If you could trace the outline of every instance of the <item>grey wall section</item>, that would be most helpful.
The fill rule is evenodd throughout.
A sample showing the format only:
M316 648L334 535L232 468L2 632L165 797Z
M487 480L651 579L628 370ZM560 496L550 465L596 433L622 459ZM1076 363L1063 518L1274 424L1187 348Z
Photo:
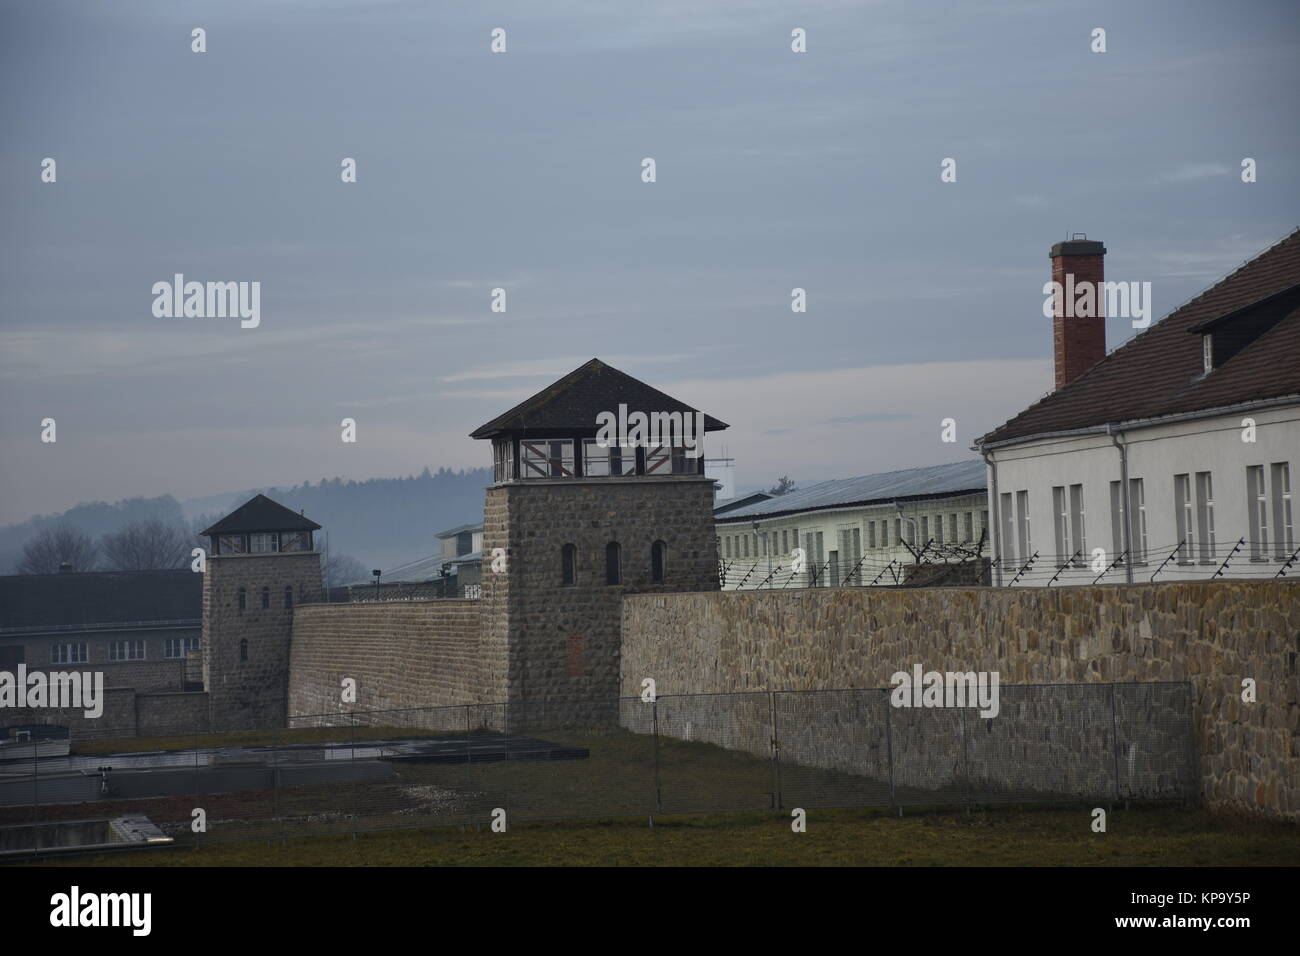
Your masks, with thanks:
M0 711L0 728L32 724L45 724L66 727L73 742L82 739L143 736L167 736L206 732L209 728L208 710L209 702L207 693L182 693L178 692L146 693L129 688L105 688L103 712L98 718L87 717L82 708L17 708Z
M1300 819L1300 583L1227 581L1042 589L821 589L627 597L622 609L622 693L639 695L642 678L654 677L659 695L886 687L893 673L920 664L928 671L998 671L1002 684L1188 681L1192 684L1193 740L1202 796L1208 804ZM1158 730L1172 720L1171 701L1150 697L1137 700L1134 719ZM1244 703L1241 698L1243 678L1256 681L1257 703ZM1060 723L1049 708L1040 712L1043 721Z
M428 601L304 605L294 611L288 690L290 716L332 714L358 710L384 710L498 702L486 663L492 659L480 648L478 601L440 600ZM344 678L356 680L356 702L344 704L340 695Z

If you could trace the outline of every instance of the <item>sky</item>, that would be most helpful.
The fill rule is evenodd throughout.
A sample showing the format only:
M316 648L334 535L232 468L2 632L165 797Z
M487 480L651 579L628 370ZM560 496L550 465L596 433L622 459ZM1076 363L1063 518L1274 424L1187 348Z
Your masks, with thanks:
M1107 279L1149 282L1157 320L1300 225L1300 4L1292 2L840 2L556 0L508 3L383 0L2 0L0 33L0 523L92 501L169 494L183 498L332 477L363 479L490 464L490 450L467 433L594 356L730 424L706 449L733 457L742 489L789 475L803 482L972 458L970 442L1052 389L1051 324L1042 311L1050 245L1078 232L1106 243ZM155 316L153 285L181 273L187 281L260 282L260 324L244 329L238 318ZM1127 318L1109 319L1109 348L1136 334ZM1256 160L1257 182L1241 182L1242 158ZM793 288L806 289L807 312L791 312ZM942 419L955 419L957 442L941 442ZM356 442L341 442L342 419L356 420ZM807 53L791 51L793 29L805 30ZM941 182L943 159L956 159L956 181ZM505 289L506 312L492 312L492 289ZM356 182L342 182L343 159L356 160ZM192 29L206 30L206 52L193 52ZM505 30L505 53L491 52L493 29ZM1106 52L1092 52L1094 28L1105 29ZM55 159L55 182L41 181L44 159ZM642 181L644 158L655 159L655 182ZM42 441L44 419L56 420L55 442Z

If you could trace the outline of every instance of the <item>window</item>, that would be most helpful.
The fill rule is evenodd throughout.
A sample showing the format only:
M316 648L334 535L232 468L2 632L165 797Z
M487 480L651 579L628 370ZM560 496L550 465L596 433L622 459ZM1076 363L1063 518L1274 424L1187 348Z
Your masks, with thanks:
M111 642L110 647L110 661L132 661L145 659L145 642L141 640L120 640Z
M824 544L823 531L804 533L807 568L812 586L823 586L822 568L824 557Z
M958 537L958 515L954 513L949 516L949 541L955 545L960 540Z
M1176 533L1182 546L1179 551L1177 560L1181 564L1190 563L1196 551L1193 506L1190 475L1185 473L1174 475L1174 500L1176 523Z
M270 596L269 587L263 587L261 593L261 609L269 609L270 605Z
M238 589L238 610L242 612L247 609L247 595L246 590L243 586Z
M841 525L838 529L838 554L843 562L844 567L842 583L849 585L855 584L860 576L859 566L861 559L861 532L858 527L850 525Z
M831 587L840 587L840 581L839 551L831 551L828 558L829 568L829 578Z
M514 461L512 441L506 440L494 443L494 481L499 482L511 481L514 477Z
M219 538L219 552L224 555L235 554L242 554L247 552L245 538L243 535L221 535Z
M1263 465L1247 466L1247 487L1252 559L1259 560L1266 558L1268 551L1267 501Z
M193 638L170 638L164 641L164 657L168 659L183 658L188 651L200 649L202 639L195 637Z
M876 522L870 520L867 524L867 544L868 548L873 549L877 548L876 541Z
M1031 535L1028 490L1017 491L1017 502L1019 522L1018 537L1022 563L1032 555L1032 539Z
M653 583L664 583L666 571L666 544L662 541L657 541L652 544L651 551L651 578Z
M1000 537L1001 559L1005 562L1014 563L1014 533L1013 494L1003 492L1000 496Z
M1086 516L1082 484L1072 484L1070 489L1071 538L1075 551L1080 553L1079 561L1084 563L1088 553L1088 548L1086 538Z
M240 662L246 662L249 660L248 647L248 643L247 639L241 639L239 646L239 658Z
M903 523L901 518L895 518L893 521L893 534L891 538L891 544L895 545L903 540L902 531L902 527Z
M1124 550L1123 535L1124 505L1120 481L1112 481L1109 483L1110 493L1111 523L1112 527L1112 553L1116 556L1121 555Z
M1130 560L1134 563L1145 563L1147 559L1147 520L1144 493L1144 482L1142 478L1130 478L1128 506L1131 510L1130 546L1131 550Z
M521 470L523 478L545 478L574 477L574 443L572 439L557 439L553 440L521 440Z
M252 553L269 553L278 551L278 533L255 533L250 535L250 549Z
M620 545L616 542L609 542L606 546L605 552L606 566L606 585L619 585L621 580Z
M1271 464L1274 536L1275 542L1275 557L1280 560L1286 560L1295 548L1292 515L1292 505L1288 461Z
M966 512L964 519L964 542L974 542L974 531L973 512Z
M1056 564L1058 568L1064 568L1074 554L1074 550L1071 546L1071 533L1070 514L1068 506L1067 490L1065 486L1056 486L1052 487L1055 541L1057 557Z
M300 532L280 532L280 550L284 552L297 551L310 551L310 532Z
M636 474L636 460L635 447L612 445L601 449L595 438L583 439L583 472L585 476L598 477L618 477Z
M922 543L928 544L930 540L929 527L929 520L928 516L922 516L920 520L920 527L921 531L920 535Z
M782 530L781 535L781 555L787 554L789 550L788 545L788 530Z
M942 515L935 515L933 523L933 528L934 538L936 545L942 545L944 542L944 520Z
M742 550L742 556L746 558L750 556L750 536L747 534L741 536Z
M84 663L88 661L87 647L86 643L56 643L51 646L51 664L65 664Z
M561 586L576 586L576 544L568 543L561 548Z
M292 586L285 586L283 594L283 604L284 608L288 609L293 607L293 591Z
M1214 522L1214 504L1211 472L1196 472L1197 530L1199 542L1199 557L1201 561L1212 563L1216 560L1216 548Z
M1202 336L1203 372L1207 373L1213 369L1213 353L1212 336L1206 333Z

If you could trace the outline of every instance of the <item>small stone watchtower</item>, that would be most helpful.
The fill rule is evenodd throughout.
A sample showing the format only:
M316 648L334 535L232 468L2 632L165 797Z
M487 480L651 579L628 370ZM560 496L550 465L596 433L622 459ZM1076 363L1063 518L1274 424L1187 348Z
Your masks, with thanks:
M545 700L549 717L559 701L599 701L600 720L619 694L622 595L629 593L718 590L718 558L713 519L713 480L704 474L703 433L728 426L594 358L547 388L474 431L470 437L491 441L495 468L485 501L481 622L488 694L521 710ZM691 640L690 633L664 634L664 641Z
M320 555L314 549L313 532L321 526L260 494L201 533L211 540L203 585L203 679L208 694L211 725L215 731L283 727L287 724L291 626L294 605L323 599Z

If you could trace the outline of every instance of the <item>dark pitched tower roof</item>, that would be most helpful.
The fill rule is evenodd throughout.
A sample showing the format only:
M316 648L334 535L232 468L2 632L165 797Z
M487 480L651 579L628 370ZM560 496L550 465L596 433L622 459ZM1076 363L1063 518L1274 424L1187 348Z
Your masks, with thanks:
M297 531L312 531L320 529L320 525L261 494L260 493L201 533L207 536L256 532Z
M1300 395L1300 296L1295 287L1300 281L1300 228L1098 362L1082 375L977 440L978 444L1021 441L1052 433L1232 406L1245 403ZM1228 341L1230 355L1207 374L1203 374L1202 343L1198 334L1209 332Z
M594 358L585 364L471 433L470 437L477 439L491 438L505 432L527 432L539 436L544 432L583 430L595 431L597 415L602 412L617 412L619 403L627 404L629 412L693 412L697 410ZM705 432L728 428L727 424L705 414Z

